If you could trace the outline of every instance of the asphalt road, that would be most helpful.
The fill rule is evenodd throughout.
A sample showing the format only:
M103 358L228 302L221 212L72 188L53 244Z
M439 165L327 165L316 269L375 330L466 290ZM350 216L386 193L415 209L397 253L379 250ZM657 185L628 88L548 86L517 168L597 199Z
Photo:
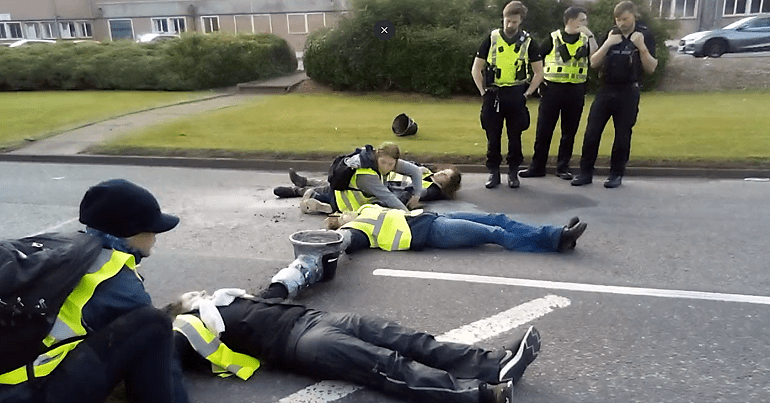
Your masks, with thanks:
M555 177L523 180L521 189L483 189L484 174L467 174L458 201L431 205L436 211L468 210L510 213L524 222L564 224L574 214L590 225L573 254L530 254L505 251L495 246L453 251L392 252L366 251L342 259L336 279L306 291L298 301L314 308L384 316L416 328L440 334L547 297L566 301L478 344L499 348L534 323L543 335L543 349L516 389L518 402L766 402L770 396L770 327L770 273L768 267L770 183L728 179L717 180L626 177L622 188L611 190L601 187L601 177L593 185L577 188ZM123 177L145 186L157 195L163 209L183 218L177 229L158 237L155 254L142 262L141 271L156 305L163 306L184 291L236 286L252 290L262 287L278 269L294 260L288 237L294 231L321 227L321 217L301 215L296 200L277 200L270 189L289 180L284 172L91 165L72 165L0 162L0 236L9 239L48 230L78 229L77 206L86 188L104 179ZM286 398L299 391L326 390L314 380L277 371L261 370L248 382L190 374L190 393L195 402L327 402L330 397ZM345 403L398 402L372 391L358 390L333 401ZM416 271L424 272L425 279L396 277L392 274L414 275ZM477 277L433 278L447 273Z

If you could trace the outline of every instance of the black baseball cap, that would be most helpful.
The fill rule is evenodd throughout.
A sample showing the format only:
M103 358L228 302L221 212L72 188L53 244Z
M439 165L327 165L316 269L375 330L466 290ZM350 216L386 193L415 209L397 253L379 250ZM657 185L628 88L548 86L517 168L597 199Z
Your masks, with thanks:
M90 227L118 237L130 237L144 232L161 233L172 229L179 223L179 218L173 215L162 213L156 198L146 189L124 179L112 179L98 184L88 189L80 203L79 218L80 222Z

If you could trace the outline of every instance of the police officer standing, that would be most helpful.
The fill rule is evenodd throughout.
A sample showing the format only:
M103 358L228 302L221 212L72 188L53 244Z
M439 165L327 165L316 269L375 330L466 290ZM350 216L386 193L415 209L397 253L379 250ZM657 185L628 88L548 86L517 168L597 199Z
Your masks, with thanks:
M547 160L555 126L561 114L561 137L557 159L556 176L566 180L572 179L569 164L573 150L574 138L578 128L585 100L586 86L590 55L594 53L598 46L591 31L587 27L587 12L583 7L573 6L564 11L564 29L553 31L548 39L541 45L540 49L543 56L545 85L541 87L541 98L539 107L533 158L528 169L519 172L520 177L545 177Z
M591 57L591 66L600 70L600 79L603 84L591 106L583 145L580 165L581 173L570 182L574 187L592 183L593 172L602 133L611 116L616 130L610 162L610 175L603 185L608 188L615 188L620 186L627 162L629 158L632 129L637 119L640 91L638 82L643 72L649 74L654 73L658 62L655 56L655 40L650 30L636 23L638 12L637 7L632 1L619 2L614 9L614 15L616 26L612 28L603 44Z
M491 174L485 185L488 189L500 185L501 142L503 123L507 127L508 145L507 162L509 166L508 175L508 187L517 188L520 184L517 172L523 159L521 143L521 133L529 127L529 112L526 105L527 100L539 86L543 78L543 66L539 50L529 34L519 28L529 10L519 1L511 1L503 9L503 29L495 29L481 45L475 57L471 74L483 100L481 115L482 128L486 131L487 143L486 166ZM530 77L528 66L532 67L534 75Z

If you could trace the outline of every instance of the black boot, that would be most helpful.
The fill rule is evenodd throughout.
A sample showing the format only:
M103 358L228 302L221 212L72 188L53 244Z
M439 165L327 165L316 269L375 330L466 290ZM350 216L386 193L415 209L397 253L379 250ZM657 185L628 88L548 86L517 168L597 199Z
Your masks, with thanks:
M562 230L559 241L558 250L560 252L565 252L571 250L575 248L577 239L583 234L587 227L587 223L580 222L570 227L564 227ZM571 219L570 224L573 223Z
M290 198L301 197L304 195L305 189L296 186L292 187L282 186L274 188L274 194L280 198Z
M293 168L289 168L289 174L291 182L295 185L299 187L306 187L307 185L307 178L298 174Z
M485 188L491 189L497 187L501 182L500 174L499 170L495 170L491 171L487 181L485 184Z
M517 188L521 185L520 184L519 178L517 172L518 168L515 169L511 168L508 173L508 186L511 188Z

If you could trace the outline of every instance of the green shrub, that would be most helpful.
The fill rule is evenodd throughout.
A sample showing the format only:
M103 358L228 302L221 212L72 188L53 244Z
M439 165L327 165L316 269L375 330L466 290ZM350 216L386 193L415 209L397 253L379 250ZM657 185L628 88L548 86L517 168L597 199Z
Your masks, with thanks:
M297 62L292 50L286 41L276 36L267 34L234 36L222 34L213 35L185 34L180 39L151 44L139 44L128 41L120 41L104 43L59 43L54 45L22 47L13 49L0 48L0 90L100 89L133 90L192 90L231 86L238 83L264 79L290 73L296 70Z
M453 94L473 94L477 92L470 73L476 51L490 31L501 26L502 10L509 0L458 0L449 2L441 0L353 0L352 14L340 22L337 27L317 32L310 37L306 45L304 61L307 74L315 80L339 90L393 90L424 93L442 96ZM563 11L572 4L568 1L540 0L522 0L529 10L523 26L540 46L553 30L563 27ZM645 18L657 37L659 65L656 73L644 81L645 86L651 88L659 80L668 57L664 42L671 36L671 23ZM614 22L612 10L619 0L598 0L589 10L589 26L598 35L607 31ZM394 37L387 41L379 41L373 33L375 24L382 19L391 21L396 29ZM649 14L643 0L633 0L640 5L646 18Z

